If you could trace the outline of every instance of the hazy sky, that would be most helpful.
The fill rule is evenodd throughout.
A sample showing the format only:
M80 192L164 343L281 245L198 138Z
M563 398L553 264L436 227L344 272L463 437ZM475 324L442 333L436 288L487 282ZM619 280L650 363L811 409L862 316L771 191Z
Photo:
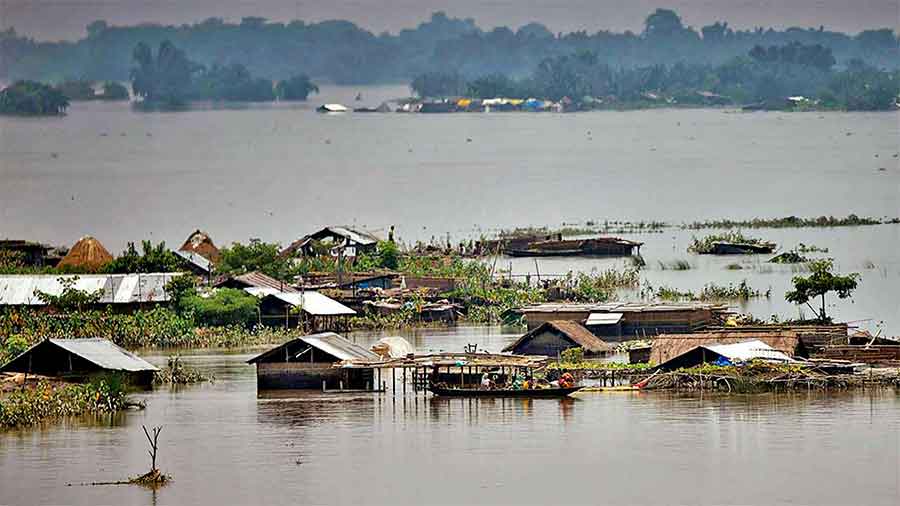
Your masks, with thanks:
M243 16L260 16L279 21L298 19L317 21L327 19L347 19L376 32L387 30L392 32L418 24L436 10L443 10L452 16L473 17L483 29L503 24L516 27L534 20L541 21L553 31L640 29L644 17L656 7L671 7L681 14L686 24L698 27L716 20L727 20L733 26L743 28L758 26L820 26L855 33L866 28L887 27L898 29L900 25L900 0L453 0L186 0L0 0L0 24L4 29L14 25L18 32L44 40L81 38L89 21L104 19L113 24L132 24L140 22L175 24L194 22L213 16L236 20Z

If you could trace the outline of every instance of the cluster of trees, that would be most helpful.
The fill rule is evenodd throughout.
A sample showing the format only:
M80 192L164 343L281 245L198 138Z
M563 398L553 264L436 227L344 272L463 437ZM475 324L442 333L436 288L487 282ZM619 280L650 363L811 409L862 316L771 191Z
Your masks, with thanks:
M0 91L0 114L12 115L43 116L64 114L69 105L69 100L62 92L48 85L31 81L18 81L12 85Z
M8 80L23 78L58 81L65 76L77 75L96 80L127 80L134 46L143 41L154 47L168 39L205 66L241 64L252 74L269 76L278 80L290 78L301 67L307 74L339 83L355 84L402 81L426 72L452 68L467 78L489 73L522 75L545 59L587 50L601 56L603 63L618 67L635 67L678 62L720 64L757 46L783 46L791 42L829 47L840 64L858 57L874 67L900 67L900 53L897 36L891 29L866 30L855 36L818 28L806 28L734 30L726 22L717 22L697 29L685 25L675 11L659 9L647 16L643 32L580 31L556 34L537 22L514 30L504 26L488 30L479 29L474 20L451 18L439 12L417 27L394 34L375 34L346 21L274 23L259 17L246 17L238 23L227 23L218 17L179 26L144 24L133 26L111 26L102 20L89 24L86 37L76 42L37 42L10 29L0 33L0 77Z
M214 64L208 67L190 60L183 50L176 47L169 41L163 41L154 56L152 49L144 42L138 43L133 52L133 59L136 65L130 75L135 95L143 98L152 103L176 105L192 100L265 101L275 100L276 96L283 100L306 100L309 93L319 91L306 75L295 76L273 87L272 80L253 77L244 65L235 63L226 65Z
M99 92L95 88L95 82L83 79L70 79L56 86L56 88L70 100L75 101L99 100L110 101L128 100L130 97L128 89L120 83L112 81L103 82L99 87Z
M794 42L782 46L754 47L747 54L718 65L679 62L674 64L616 68L602 61L596 53L585 51L545 59L538 64L529 76L518 79L509 75L494 73L467 80L459 72L431 72L416 77L411 84L412 90L421 97L433 98L463 96L478 98L508 97L559 100L564 97L593 106L599 98L603 104L612 106L649 101L662 101L681 104L745 104L762 102L783 107L787 96L802 96L819 101L820 106L853 110L886 110L894 107L900 90L900 71L880 70L860 60L853 60L841 71L834 70L835 59L830 49L820 45L806 45Z

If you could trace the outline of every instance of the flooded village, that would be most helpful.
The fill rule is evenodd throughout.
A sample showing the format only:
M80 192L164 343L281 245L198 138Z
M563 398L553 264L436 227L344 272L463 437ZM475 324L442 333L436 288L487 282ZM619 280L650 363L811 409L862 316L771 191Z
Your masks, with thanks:
M831 0L777 4L681 1L679 12L649 4L500 4L463 0L438 13L432 4L310 2L286 6L267 0L210 6L121 0L99 7L73 4L11 7L0 34L0 505L198 504L547 505L897 505L900 499L900 40L889 22L897 6L850 9ZM94 21L63 31L88 10Z

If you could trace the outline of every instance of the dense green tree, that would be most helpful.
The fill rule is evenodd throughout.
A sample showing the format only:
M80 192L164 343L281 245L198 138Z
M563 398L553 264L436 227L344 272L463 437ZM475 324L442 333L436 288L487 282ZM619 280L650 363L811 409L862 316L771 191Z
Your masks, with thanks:
M188 295L180 299L178 303L178 311L185 314L192 314L197 324L206 327L215 327L233 325L238 325L248 328L252 327L259 320L258 313L258 300L253 296L248 294L242 290L236 289L220 288L205 298L198 295Z
M166 247L165 242L161 242L154 246L151 241L145 239L142 243L142 250L140 254L132 241L128 243L125 251L118 257L104 266L104 271L110 273L144 273L177 272L184 269L184 260Z
M47 85L31 81L19 81L0 91L0 114L13 115L59 115L64 113L70 104L68 98L58 90Z
M290 259L280 254L281 247L276 243L267 243L252 238L248 244L234 243L229 247L222 249L220 262L216 267L217 272L225 274L237 274L255 271L259 271L274 278L289 282L292 271L292 264Z
M95 94L92 81L84 80L67 80L60 84L56 87L60 92L72 101L76 101L95 100Z
M107 81L102 85L103 93L98 98L111 101L116 100L128 100L130 97L128 89L120 83L112 81Z
M460 74L453 72L430 72L416 77L411 83L410 88L419 96L425 98L442 98L459 96L464 94L466 90L466 82Z
M195 79L190 94L190 98L201 99L240 101L272 101L275 97L272 82L265 79L253 78L247 69L242 64L234 64L226 66L213 65L210 69L202 71Z
M301 74L279 82L275 88L276 95L280 100L293 101L306 101L310 93L319 93L319 87L311 82L310 78L305 74Z

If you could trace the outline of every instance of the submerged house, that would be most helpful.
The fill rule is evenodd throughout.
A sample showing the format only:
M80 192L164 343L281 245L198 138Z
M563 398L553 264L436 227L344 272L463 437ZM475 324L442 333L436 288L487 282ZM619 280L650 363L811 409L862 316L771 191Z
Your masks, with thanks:
M124 375L133 386L150 386L157 368L139 357L106 339L96 338L81 338L79 339L46 339L36 344L20 355L1 367L0 372L9 373L21 373L55 377L68 380L83 381L97 374L116 373Z
M328 332L298 337L249 360L247 364L255 364L257 368L257 389L337 389L366 390L377 389L374 380L373 368L341 368L336 365L345 360L359 360L378 361L380 356L352 342L337 334Z
M787 363L795 361L784 352L777 350L758 339L728 344L706 344L698 345L659 364L657 369L665 371L692 367L708 363L718 365L733 365L758 360L770 362Z
M244 290L260 298L259 307L261 323L271 326L282 326L286 328L294 328L299 326L315 331L342 330L348 327L348 318L358 314L354 310L318 292L312 291L296 292L286 292L270 289L260 289L248 288Z
M361 253L374 253L380 239L370 232L357 228L346 226L330 226L296 240L281 251L282 256L291 256L299 254L310 256L316 256L324 253L317 247L319 243L341 248L345 256L354 257Z
M727 311L727 306L707 303L657 303L614 302L601 304L581 303L546 303L527 306L513 312L525 317L529 331L548 321L559 320L569 320L581 323L595 335L607 341L617 342L668 333L684 333L695 332L722 321Z
M613 351L612 347L594 335L586 328L576 321L558 320L560 321L548 321L523 335L517 340L502 350L506 352L510 352L517 355L539 355L555 357L567 349L579 347L583 349L586 358L604 357Z
M795 331L787 329L774 329L767 332L743 331L738 328L729 330L722 330L702 333L661 335L653 339L650 360L650 364L659 365L667 362L698 347L741 343L751 341L757 341L789 357L808 357L808 351Z

